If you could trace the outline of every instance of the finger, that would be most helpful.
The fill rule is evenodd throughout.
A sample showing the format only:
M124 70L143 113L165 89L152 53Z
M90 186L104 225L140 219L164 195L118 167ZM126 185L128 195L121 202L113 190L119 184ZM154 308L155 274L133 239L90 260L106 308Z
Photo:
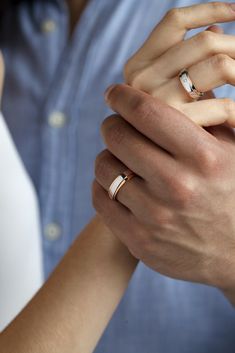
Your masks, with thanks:
M161 55L172 46L182 41L185 35L188 30L210 25L216 23L218 23L234 21L235 17L234 5L232 4L220 2L211 2L213 3L208 3L175 9L170 10L153 31L149 38L139 51L134 55L134 60L140 60L145 61L151 60Z
M192 66L188 70L189 76L197 90L202 92L206 92L212 90L217 87L224 86L222 85L227 84L235 85L235 61L228 56L223 54L218 54ZM193 100L183 87L180 81L179 77L175 77L151 93L153 97L154 96L165 100L169 104L175 107L178 107L180 103L185 103Z
M235 58L235 36L230 36L219 33L214 33L222 30L217 26L212 26L209 30L204 31L189 39L181 42L167 51L166 53L162 55L143 69L140 74L132 77L131 85L136 88L152 94L156 89L166 82L166 79L170 79L178 75L183 68L187 68L208 58L217 54L225 54Z
M205 30L220 34L224 34L224 31L222 27L218 25L213 25L209 27ZM213 91L209 91L205 93L203 97L198 100L202 101L200 100L205 100L215 98L215 95Z
M113 156L109 151L105 150L99 154L96 160L95 167L95 173L96 179L101 186L108 192L110 186L115 179L120 175L124 173L127 169L127 167ZM144 188L144 181L136 175L134 178L126 182L120 190L117 196L117 200L125 206L133 211L139 203L137 202L143 198L142 188Z
M231 57L231 58L235 58L235 36L222 34L214 33L210 31L204 31L191 38L180 43L172 48L159 58L149 69L149 75L156 75L156 72L160 72L162 77L171 78L179 74L179 73L183 68L187 68L197 63L217 54L225 54Z
M93 203L94 207L105 223L122 242L129 248L132 246L132 242L133 240L132 235L138 234L140 227L137 221L132 213L118 202L115 202L109 198L106 191L95 181L93 184ZM127 238L126 233L127 228L129 230Z
M215 95L213 91L207 91L209 92L205 92L205 93L199 100L199 101L212 99L215 98Z
M140 178L136 175L134 178L126 182L118 192L116 200L131 211L138 219L146 219L150 224L150 214L156 213L164 217L168 213L166 205L169 198L169 192L166 184L161 183L157 174L154 180L154 189L149 185ZM97 157L95 170L96 180L104 189L108 193L109 187L116 177L124 172L128 168L114 157L108 150L104 151ZM169 180L169 175L167 180Z
M151 96L126 85L116 85L111 87L110 87L106 95L107 102L113 110L117 112L136 129L150 139L156 144L173 155L197 157L195 151L208 148L211 144L215 142L214 138L203 129L198 126L189 119L183 114L177 110L169 106L158 99Z
M178 75L182 68L190 66L206 58L211 55L213 41L209 41L208 39L213 36L211 33L213 32L215 38L215 33L223 34L223 29L216 25L207 28L205 35L203 31L198 35L186 41L181 42L177 45L158 58L155 62L151 62L151 64L141 71L141 74L132 77L132 81L127 77L127 82L131 83L131 86L151 94L158 87L159 87L166 82L166 77L171 78L176 75ZM235 37L230 36L233 40L235 45ZM235 48L231 51L235 54ZM218 53L220 52L218 46Z
M116 115L105 120L102 126L102 134L106 145L111 153L128 168L145 180L152 180L157 173L154 171L158 171L158 179L156 180L156 184L165 179L165 175L168 174L172 175L175 171L177 163L171 156L161 149L159 148L125 121ZM158 187L164 187L161 183ZM164 171L161 165L165 166Z
M199 91L205 92L221 86L228 83L234 85L235 83L235 61L228 56L223 54L218 54L204 61L190 67L189 73L193 79L194 84L195 84Z
M220 34L223 34L224 32L223 28L221 26L215 25L213 25L209 27L205 30Z
M235 132L233 128L229 128L228 126L224 125L218 125L220 126L216 126L208 127L207 130L209 132L219 140L222 141L226 141L224 142L232 144L232 146L234 146L235 134Z
M226 122L232 127L235 127L235 102L231 99L225 98L227 99L213 99L205 100L198 102L194 102L182 105L181 111L191 119L198 125L206 127L218 125L222 124Z

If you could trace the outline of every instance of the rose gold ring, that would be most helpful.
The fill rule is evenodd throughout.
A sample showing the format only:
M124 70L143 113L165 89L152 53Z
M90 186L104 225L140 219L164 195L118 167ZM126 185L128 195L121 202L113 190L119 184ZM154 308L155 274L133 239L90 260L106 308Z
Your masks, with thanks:
M180 72L179 77L180 81L183 87L188 94L193 100L197 100L203 96L204 94L204 93L197 90L191 79L187 70L185 69L184 69Z
M131 170L126 170L126 171L115 178L115 179L110 186L108 192L110 199L115 200L116 200L117 196L117 195L120 190L124 185L127 181L131 180L135 175Z

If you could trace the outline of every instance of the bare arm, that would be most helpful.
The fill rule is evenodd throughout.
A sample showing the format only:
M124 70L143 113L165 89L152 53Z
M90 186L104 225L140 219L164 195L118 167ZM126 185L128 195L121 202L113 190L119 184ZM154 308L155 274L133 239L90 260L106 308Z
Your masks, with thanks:
M137 262L128 251L110 232L97 217L84 229L51 277L35 297L23 311L0 336L0 350L5 353L54 353L82 352L87 353L93 351L104 330L119 302L125 290L129 280L136 266Z

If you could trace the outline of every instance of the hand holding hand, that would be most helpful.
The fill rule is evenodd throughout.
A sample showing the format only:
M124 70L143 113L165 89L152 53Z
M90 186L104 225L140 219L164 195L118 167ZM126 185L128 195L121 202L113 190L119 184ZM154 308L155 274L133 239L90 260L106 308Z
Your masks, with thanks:
M127 246L134 256L158 272L175 278L209 284L225 290L233 291L235 272L235 220L234 216L235 198L235 140L226 129L220 132L220 137L216 138L187 118L183 114L146 94L124 85L114 86L109 95L109 105L125 119L116 116L110 117L103 123L102 130L105 142L109 150L99 155L96 162L96 181L94 185L94 204L98 212L111 229ZM114 178L123 172L127 167L136 173L136 177L127 183L118 194L118 203L108 199L107 191Z
M210 129L211 134L187 119L186 115L199 125L208 126L226 122L234 127L234 101L227 99L208 99L194 103L180 84L178 74L183 67L188 68L189 74L198 90L205 92L227 82L233 83L234 59L234 37L222 35L218 27L209 27L210 31L204 32L190 39L182 41L187 30L221 21L230 21L235 19L235 12L229 4L219 3L211 3L171 11L156 28L145 45L126 65L125 76L128 83L147 93L142 93L124 85L112 87L108 96L109 105L125 119L115 116L109 118L104 122L102 130L108 149L98 156L96 163L96 176L97 180L94 184L94 201L95 207L112 230L128 247L133 254L149 266L161 273L172 277L209 284L222 289L234 302L235 252L235 221L233 217L235 194L234 174L235 170L235 143L232 131L223 127ZM116 176L128 167L138 175L118 192L118 203L109 200L106 191ZM179 110L177 111L150 95L157 97Z

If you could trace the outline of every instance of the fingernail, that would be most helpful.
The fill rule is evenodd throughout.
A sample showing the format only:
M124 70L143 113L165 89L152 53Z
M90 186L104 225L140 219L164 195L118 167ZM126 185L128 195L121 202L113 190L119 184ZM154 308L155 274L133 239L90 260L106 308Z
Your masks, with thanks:
M108 102L109 101L109 97L111 92L115 86L115 84L113 84L107 88L104 94L106 102Z
M230 7L231 7L234 12L235 10L235 3L230 3Z

